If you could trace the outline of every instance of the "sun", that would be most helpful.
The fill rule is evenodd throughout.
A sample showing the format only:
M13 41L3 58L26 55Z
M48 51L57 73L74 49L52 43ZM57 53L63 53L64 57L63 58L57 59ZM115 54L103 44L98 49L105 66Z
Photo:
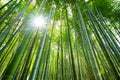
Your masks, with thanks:
M42 16L37 16L33 17L33 26L38 27L44 27L46 23L46 19Z

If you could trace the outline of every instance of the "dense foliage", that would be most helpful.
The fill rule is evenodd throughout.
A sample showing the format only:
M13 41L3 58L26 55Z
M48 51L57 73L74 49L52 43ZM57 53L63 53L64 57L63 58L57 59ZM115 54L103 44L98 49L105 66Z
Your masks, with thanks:
M120 78L120 6L120 2L116 0L1 0L0 3L0 79L5 80L119 80ZM33 24L33 18L36 16L42 16L46 19L46 23L43 27L39 27Z

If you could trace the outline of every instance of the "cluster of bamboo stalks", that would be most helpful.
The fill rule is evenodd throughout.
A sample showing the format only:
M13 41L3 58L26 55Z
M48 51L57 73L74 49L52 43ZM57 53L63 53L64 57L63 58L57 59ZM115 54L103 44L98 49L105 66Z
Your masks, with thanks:
M111 20L104 17L101 12L96 6L94 11L98 14L96 16L87 3L83 0L25 0L27 1L20 0L11 0L0 7L0 79L5 80L62 80L120 80L120 31L119 22L115 22ZM39 27L35 28L34 25L29 25L29 19L31 19L31 16L36 15L42 15L47 16L47 20L49 20L49 23L45 25L45 29L41 30Z

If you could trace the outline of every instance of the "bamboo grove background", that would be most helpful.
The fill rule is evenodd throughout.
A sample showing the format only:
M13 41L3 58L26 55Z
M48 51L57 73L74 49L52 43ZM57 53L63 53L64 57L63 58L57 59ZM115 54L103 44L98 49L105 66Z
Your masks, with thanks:
M120 3L112 0L90 0L86 1L82 0L9 0L5 3L3 3L4 0L0 2L0 79L3 80L119 80L120 78L120 20L120 12L119 7ZM37 15L42 15L46 18L47 22L42 28L36 27L32 23L31 18Z

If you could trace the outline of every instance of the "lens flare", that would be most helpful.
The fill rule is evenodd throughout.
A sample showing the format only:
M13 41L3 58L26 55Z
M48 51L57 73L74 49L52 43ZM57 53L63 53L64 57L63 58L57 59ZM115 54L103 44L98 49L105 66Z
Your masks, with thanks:
M43 27L46 23L46 21L44 17L40 16L35 16L33 19L33 26L38 27Z

